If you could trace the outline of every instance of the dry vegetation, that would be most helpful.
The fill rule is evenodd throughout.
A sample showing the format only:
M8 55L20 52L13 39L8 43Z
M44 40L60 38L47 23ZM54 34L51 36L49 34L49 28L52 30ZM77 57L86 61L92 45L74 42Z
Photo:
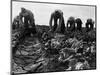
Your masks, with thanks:
M34 73L49 72L62 71L66 71L73 70L71 71L78 70L85 70L96 69L96 33L95 29L88 32L85 31L85 28L83 28L81 32L79 31L75 31L71 32L66 30L67 31L63 34L55 33L48 33L49 29L49 27L44 25L38 26L40 25L36 25L37 30L37 34L33 34L35 35L30 34L30 36L25 36L23 39L19 40L18 38L23 34L24 34L23 30L21 29L12 30L12 65L12 74L23 73ZM15 54L13 54L14 50L13 47L14 47L17 46ZM20 43L17 45L16 44L16 43Z

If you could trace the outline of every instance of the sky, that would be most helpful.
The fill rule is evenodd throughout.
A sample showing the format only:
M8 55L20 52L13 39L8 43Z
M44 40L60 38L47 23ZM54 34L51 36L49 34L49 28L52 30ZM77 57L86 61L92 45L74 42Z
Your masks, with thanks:
M65 19L65 24L66 24L69 17L72 16L76 18L81 18L81 19L83 23L83 27L85 26L84 23L85 24L87 19L90 18L92 18L95 22L95 7L93 6L85 6L73 5L69 5L65 4L67 5L59 4L53 4L41 3L27 2L21 2L13 1L12 4L12 22L15 16L16 17L21 11L21 7L23 7L33 12L35 20L35 24L44 25L49 25L49 22L52 11L53 12L57 9L59 9L63 11L64 21Z

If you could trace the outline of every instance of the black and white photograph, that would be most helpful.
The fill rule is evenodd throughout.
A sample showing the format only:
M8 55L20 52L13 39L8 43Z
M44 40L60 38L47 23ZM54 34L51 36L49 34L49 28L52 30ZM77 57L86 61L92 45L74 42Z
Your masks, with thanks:
M44 73L57 72L79 71L88 70L96 70L96 26L97 28L96 21L96 5L89 5L75 4L59 3L47 2L27 1L22 1L12 0L11 3L11 75L24 74Z

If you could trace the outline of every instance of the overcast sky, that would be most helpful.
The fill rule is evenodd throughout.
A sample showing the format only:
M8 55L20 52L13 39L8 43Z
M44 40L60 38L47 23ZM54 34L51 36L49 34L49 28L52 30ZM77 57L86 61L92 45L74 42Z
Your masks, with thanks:
M35 21L36 24L45 25L49 25L49 22L51 14L55 9L59 9L63 11L64 15L65 23L66 23L69 17L72 16L76 18L81 18L81 19L83 22L83 27L84 25L84 24L88 18L92 18L95 22L95 7L91 6L93 7L89 6L84 6L70 5L55 4L38 3L35 3L31 2L33 3L29 2L19 2L13 1L12 4L12 19L13 21L14 17L18 15L21 10L21 7L23 7L27 9L32 11L34 13Z

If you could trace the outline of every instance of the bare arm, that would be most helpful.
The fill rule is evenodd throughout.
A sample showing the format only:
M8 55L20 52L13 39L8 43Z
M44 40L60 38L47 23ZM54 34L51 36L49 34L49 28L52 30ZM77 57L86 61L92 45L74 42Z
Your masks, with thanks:
M51 16L49 23L50 27L50 29L52 29L52 22L54 17L52 13Z
M23 17L22 13L20 13L19 16L20 22L23 23L22 19Z
M63 15L61 15L61 18L59 20L59 25L61 28L61 24L63 19Z

